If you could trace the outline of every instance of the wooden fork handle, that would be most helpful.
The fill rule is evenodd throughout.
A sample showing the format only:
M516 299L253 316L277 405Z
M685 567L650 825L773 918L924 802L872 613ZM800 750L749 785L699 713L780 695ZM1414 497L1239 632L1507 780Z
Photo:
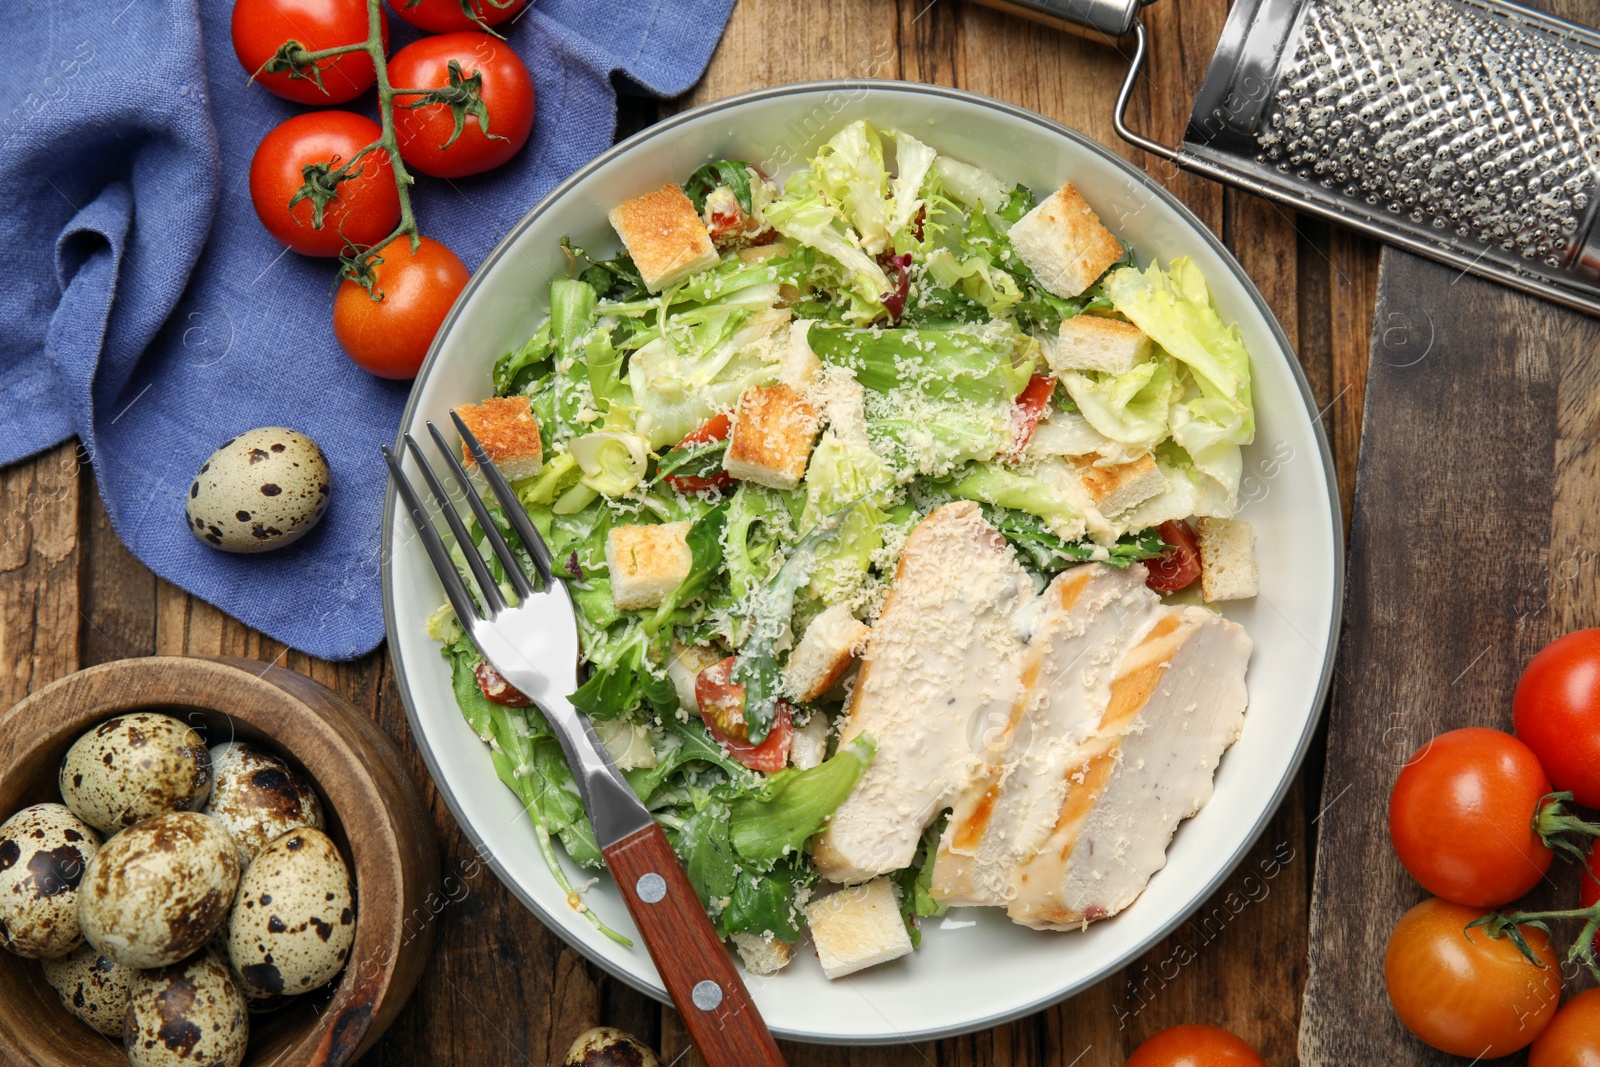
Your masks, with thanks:
M786 1063L763 1019L756 1009L727 949L715 930L660 826L653 824L602 850L660 975L695 1044L709 1067L786 1067Z

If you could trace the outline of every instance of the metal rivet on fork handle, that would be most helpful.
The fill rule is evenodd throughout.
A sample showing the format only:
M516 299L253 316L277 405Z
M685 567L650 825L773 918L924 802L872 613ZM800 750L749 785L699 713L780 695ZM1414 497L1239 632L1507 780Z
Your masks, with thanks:
M641 876L636 883L636 891L640 899L646 903L651 904L658 903L665 898L667 890L666 883L662 876L654 872L650 872Z
M698 983L692 988L691 998L694 1005L702 1011L711 1011L720 1006L723 1000L723 991L717 983L708 979Z

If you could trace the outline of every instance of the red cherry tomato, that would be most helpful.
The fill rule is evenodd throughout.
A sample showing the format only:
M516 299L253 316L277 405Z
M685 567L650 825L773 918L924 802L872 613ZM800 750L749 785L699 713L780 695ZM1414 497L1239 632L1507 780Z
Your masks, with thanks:
M1186 520L1174 520L1160 524L1158 532L1164 542L1170 547L1157 558L1147 561L1147 587L1161 593L1174 593L1187 587L1200 577L1201 563L1197 536Z
M1011 413L1013 435L1012 454L1020 454L1026 449L1037 425L1047 413L1056 382L1048 375L1034 374L1025 388L1016 398Z
M1511 735L1488 728L1464 728L1441 734L1424 745L1404 766L1391 793L1389 812L1390 839L1405 869L1432 895L1460 904L1484 908L1498 907L1522 896L1538 884L1554 858L1532 827L1540 799L1550 792L1550 784L1533 752Z
M454 253L438 242L424 236L414 254L407 238L401 237L382 250L383 262L374 268L374 291L382 293L382 300L373 300L363 287L350 280L342 281L335 296L333 314L334 334L351 360L379 377L407 380L415 376L446 314L469 279L468 271Z
M733 479L724 469L710 476L667 474L664 480L678 491L687 493L726 488L733 486ZM696 429L685 436L675 447L680 449L727 439L731 432L731 418L726 414L719 414L709 419Z
M731 757L750 769L770 774L782 770L787 763L793 737L792 712L787 702L779 700L774 721L762 743L753 746L748 739L748 730L744 717L745 686L730 680L736 657L731 656L702 670L696 678L695 689L703 720L714 739L727 748Z
M311 76L296 77L289 71L256 75L258 70L289 40L297 41L307 52L365 42L368 36L368 7L365 0L237 0L232 11L231 33L235 54L246 72L257 77L255 81L279 97L306 104L335 104L349 101L374 85L376 75L371 56L360 51L327 58L316 64L321 83ZM380 11L381 35L386 52L389 40L388 19Z
M525 7L527 0L389 0L390 7L404 20L421 29L431 33L442 33L483 29L487 26L496 26L510 19Z
M474 670L475 677L480 689L485 697L492 702L511 707L533 707L533 701L514 686L499 672L485 661L479 661Z
M1390 936L1384 960L1385 983L1391 1003L1401 1022L1423 1042L1444 1052L1477 1060L1493 1059L1524 1048L1542 1033L1555 1013L1562 988L1557 958L1548 936L1537 928L1522 926L1522 934L1545 966L1537 967L1524 957L1508 936L1492 940L1484 929L1465 930L1466 925L1487 912L1430 897L1404 914Z
M526 143L534 121L534 89L527 69L508 43L484 33L463 32L423 38L400 50L388 63L389 83L397 88L443 89L451 84L449 62L458 62L462 80L481 78L480 96L488 117L487 125L468 111L460 134L452 142L456 122L450 105L433 103L411 109L407 106L423 99L420 95L408 94L395 97L395 132L404 162L422 173L450 179L480 173L506 163Z
M1126 1062L1126 1067L1266 1067L1265 1061L1249 1044L1226 1030L1207 1025L1187 1024L1172 1027L1159 1032L1141 1044Z
M1532 1044L1527 1067L1600 1067L1600 988L1591 988L1578 994L1559 1010L1546 1029Z
M1600 873L1600 838L1592 842L1586 858L1586 866L1580 875L1580 887L1579 902L1581 907L1590 907L1600 901L1600 882L1592 872ZM1600 932L1597 932L1593 944L1594 951L1600 956ZM1600 1059L1593 1066L1600 1067Z
M400 205L387 151L379 148L362 158L357 174L334 186L335 198L325 204L320 229L314 226L314 201L303 198L291 208L288 204L304 184L303 167L318 163L343 164L382 135L378 123L355 113L329 110L294 115L264 136L250 164L249 183L252 202L265 228L278 241L301 255L335 257L348 245L373 245L391 233L400 219Z
M1584 629L1567 634L1548 645L1533 658L1519 680L1513 700L1515 734L1535 752L1557 791L1571 791L1579 804L1600 808L1600 629Z

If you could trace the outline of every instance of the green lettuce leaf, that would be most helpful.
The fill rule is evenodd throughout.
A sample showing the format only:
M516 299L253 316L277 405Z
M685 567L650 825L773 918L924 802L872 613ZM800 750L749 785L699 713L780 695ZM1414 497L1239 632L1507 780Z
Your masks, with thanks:
M1134 366L1132 370L1116 376L1093 372L1068 372L1061 375L1060 380L1082 415L1096 431L1134 451L1148 451L1168 436L1170 411L1177 387L1172 359L1158 357Z
M890 231L889 204L889 180L884 161L882 139L876 130L865 122L859 120L845 126L820 148L810 164L817 191L840 211L844 219L859 237L861 250L870 255L878 255L888 246Z
M788 769L767 777L759 792L743 796L731 803L729 813L732 822L731 843L741 858L758 863L773 863L790 854L800 852L854 788L875 754L875 746L868 736L860 734L824 763L805 770Z

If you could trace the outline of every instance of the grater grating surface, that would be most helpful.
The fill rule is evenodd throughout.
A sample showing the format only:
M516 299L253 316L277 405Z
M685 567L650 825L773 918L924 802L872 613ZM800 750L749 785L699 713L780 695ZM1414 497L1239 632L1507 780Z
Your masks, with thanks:
M1600 196L1600 36L1498 0L1238 0L1195 106L1178 163L1349 224L1466 268L1600 314L1600 246L1595 224Z

